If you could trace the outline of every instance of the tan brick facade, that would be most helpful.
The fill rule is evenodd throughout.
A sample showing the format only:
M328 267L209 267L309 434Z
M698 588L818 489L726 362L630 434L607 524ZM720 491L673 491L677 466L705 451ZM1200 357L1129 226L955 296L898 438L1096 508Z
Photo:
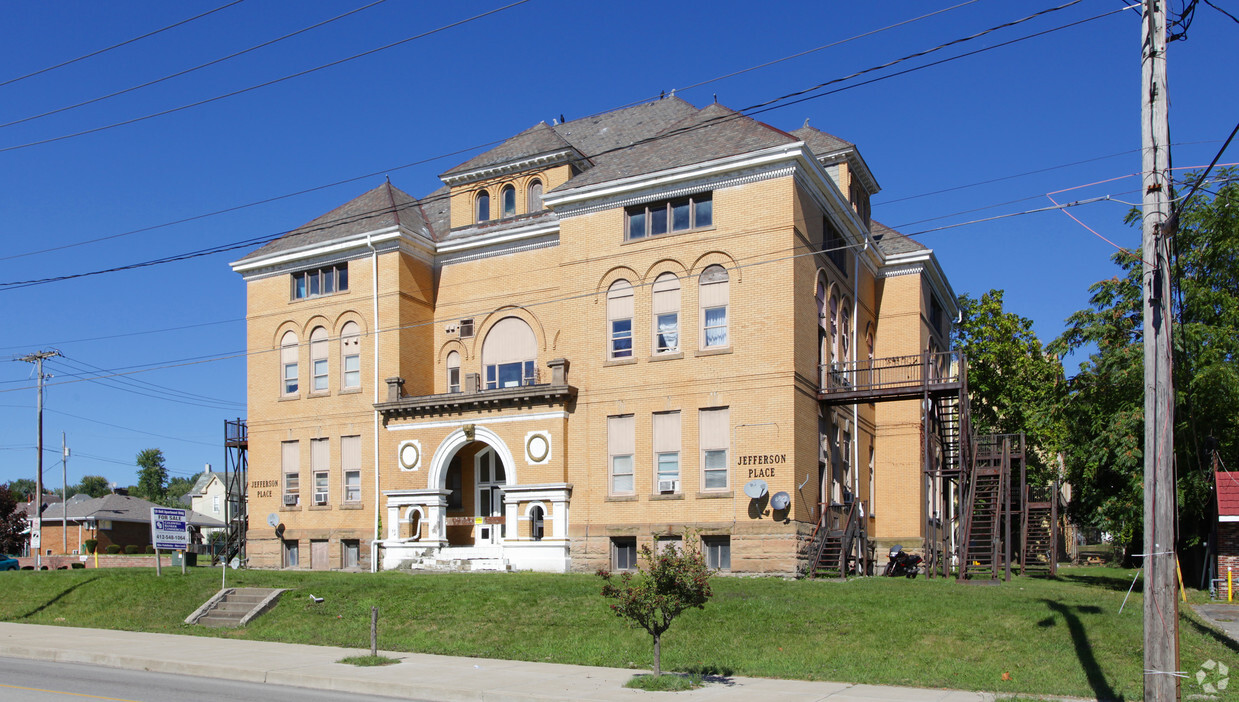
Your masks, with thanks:
M616 549L692 532L712 546L709 557L735 572L793 574L805 569L804 548L825 501L862 500L873 536L912 539L925 517L918 402L824 408L818 398L824 363L885 355L916 355L930 348L928 283L915 265L891 272L867 228L868 195L851 160L823 165L802 142L703 168L620 180L613 188L573 185L591 174L583 164L494 159L443 176L450 188L416 204L433 236L420 236L411 199L386 185L315 222L391 202L390 226L253 254L234 265L248 279L250 564L261 567L287 567L294 543L299 567L343 568L350 548L357 549L359 568L428 567L445 564L586 571L615 565ZM296 275L347 265L348 290L296 299ZM632 219L669 204L696 226L643 237L630 236ZM360 389L344 389L342 332L349 321L360 327ZM345 503L343 437L360 437L360 500ZM308 342L318 326L326 330L329 388L312 393L316 355ZM298 337L298 393L286 393L281 344L289 330ZM315 459L326 446L327 500L313 505ZM533 182L545 187L547 210L527 211ZM825 223L839 232L847 250L831 256ZM502 218L501 192L515 188L516 214ZM286 467L297 465L299 491L288 505ZM492 221L477 222L477 195L486 190ZM766 495L753 500L743 490L750 480L765 481ZM676 319L667 318L668 286L678 283ZM531 348L534 373L523 370L516 348ZM789 508L775 511L770 498L781 492L791 498ZM631 295L617 302L608 293L621 280ZM449 359L458 364L457 389L449 389ZM264 519L273 512L283 526L280 538ZM435 198L451 207L435 220ZM924 247L919 265L937 269Z

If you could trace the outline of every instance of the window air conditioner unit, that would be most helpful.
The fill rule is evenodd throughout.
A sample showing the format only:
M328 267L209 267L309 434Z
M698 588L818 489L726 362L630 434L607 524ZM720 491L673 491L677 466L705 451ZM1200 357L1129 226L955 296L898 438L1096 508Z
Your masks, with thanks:
M659 492L662 493L674 493L678 487L678 480L661 480L658 482Z
M285 506L295 506L297 503L297 494L284 494L283 501Z
M327 493L323 492L316 492L314 495L314 501L316 505L325 505L327 502Z

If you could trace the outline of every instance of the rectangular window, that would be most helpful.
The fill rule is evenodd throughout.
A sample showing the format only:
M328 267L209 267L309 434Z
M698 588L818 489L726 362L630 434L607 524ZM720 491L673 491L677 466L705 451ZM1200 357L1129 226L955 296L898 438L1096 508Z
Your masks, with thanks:
M662 555L669 546L674 546L677 552L682 552L683 548L682 540L682 536L661 536L656 539L655 546L655 555Z
M343 436L341 440L341 464L343 480L343 501L347 503L361 503L361 478L360 474L361 462L361 436Z
M823 248L827 258L833 262L845 279L849 274L849 250L845 238L828 218L823 217Z
M360 545L358 540L342 540L342 568L355 568L359 566Z
M313 390L317 392L325 391L329 390L328 377L328 361L325 359L313 360Z
M212 507L213 513L220 513L220 495L214 495L212 501Z
M470 318L471 319L462 319L460 323L460 328L459 333L461 338L470 338L474 336L474 319Z
M656 471L655 493L674 493L680 491L680 451L681 439L680 412L655 413L653 416L652 429L653 447Z
M292 568L299 566L299 550L297 541L284 541L285 559L285 567Z
M343 359L344 376L343 381L343 387L349 389L360 388L361 384L360 359L360 354L345 355Z
M328 501L328 473L330 461L330 448L329 439L313 439L310 444L311 452L311 469L313 476L313 505L325 505Z
M347 264L339 264L302 272L292 274L292 299L298 300L348 291L348 281Z
M460 386L460 368L458 367L448 368L448 393L459 393L461 389Z
M297 370L298 364L294 362L283 364L283 390L285 395L295 395L298 391L298 374Z
M611 557L612 570L620 571L635 570L637 566L637 546L635 537L612 537L611 542L612 559Z
M725 571L730 570L730 536L702 536L702 549L706 562L707 568Z
M281 443L281 452L282 472L284 480L283 491L284 498L283 502L285 506L296 506L299 502L299 441L289 441Z
M728 477L729 473L728 457L729 449L729 408L701 409L699 416L699 444L702 456L702 484L704 490L723 490L729 487Z
M657 314L656 325L656 353L670 353L678 350L678 313Z
M635 441L635 421L633 415L608 417L608 437L610 488L611 494L630 494L634 492L634 471L633 460Z
M314 472L314 503L317 505L325 505L328 501L328 473L324 471L318 472Z
M728 340L727 307L713 307L704 309L704 335L706 348L717 347L727 347Z
M611 358L624 358L632 356L632 319L620 319L611 321Z
M626 210L627 223L626 228L626 240L635 240L666 234L670 232L683 232L712 226L712 193L701 193L686 198L657 202L631 207Z
M486 366L487 379L486 384L486 389L511 388L535 384L535 374L534 361L530 361L506 363Z

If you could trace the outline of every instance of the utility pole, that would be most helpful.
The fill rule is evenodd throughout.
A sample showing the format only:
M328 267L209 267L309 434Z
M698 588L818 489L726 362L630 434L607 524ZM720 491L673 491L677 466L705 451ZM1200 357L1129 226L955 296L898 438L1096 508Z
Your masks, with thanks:
M67 444L66 435L62 431L62 554L68 554L67 543L67 462L69 455L69 451Z
M1143 0L1141 49L1142 53L1141 95L1143 215L1142 261L1145 418L1144 465L1144 566L1145 588L1143 614L1144 644L1144 700L1161 702L1178 699L1178 602L1175 589L1176 548L1176 497L1173 460L1173 384L1171 374L1171 324L1172 320L1168 250L1176 228L1172 210L1166 64L1166 21L1165 0Z
M31 544L39 543L36 552L36 569L41 569L41 553L42 547L41 536L43 497L43 393L45 376L43 370L43 363L46 359L62 355L59 351L52 350L32 353L20 358L22 361L35 363L37 367L38 384L37 401L37 465L34 525L31 531Z

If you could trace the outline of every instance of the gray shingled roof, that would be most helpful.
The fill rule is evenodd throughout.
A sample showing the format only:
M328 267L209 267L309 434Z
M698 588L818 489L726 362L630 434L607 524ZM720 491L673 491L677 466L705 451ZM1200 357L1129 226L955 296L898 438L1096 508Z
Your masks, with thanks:
M442 186L422 199L422 213L429 226L432 238L438 242L450 229L450 187Z
M445 172L441 177L520 160L543 154L561 151L573 147L545 122L541 122L507 140L502 144L467 161Z
M812 127L806 125L789 133L807 144L814 154L819 157L845 149L854 148L854 144Z
M892 255L929 250L926 246L874 220L870 221L870 231L879 249L886 255Z
M428 236L433 236L426 224L418 200L386 182L369 191L252 252L241 259L243 261L299 248L332 241L401 224L415 231L426 231Z
M690 116L671 124L648 141L595 157L595 167L571 179L555 190L565 190L717 159L798 141L787 133L742 115L718 104L712 104Z
M553 129L588 158L616 149L624 147L650 137L676 122L696 114L698 108L679 98L672 97L574 120L558 125Z
M126 495L110 494L99 498L95 498L79 502L71 501L67 503L67 520L78 521L89 519L149 523L151 508L158 506L144 499ZM197 526L217 527L225 525L222 521L193 511L188 514L190 524ZM60 522L61 510L58 506L49 508L43 512L43 521Z

